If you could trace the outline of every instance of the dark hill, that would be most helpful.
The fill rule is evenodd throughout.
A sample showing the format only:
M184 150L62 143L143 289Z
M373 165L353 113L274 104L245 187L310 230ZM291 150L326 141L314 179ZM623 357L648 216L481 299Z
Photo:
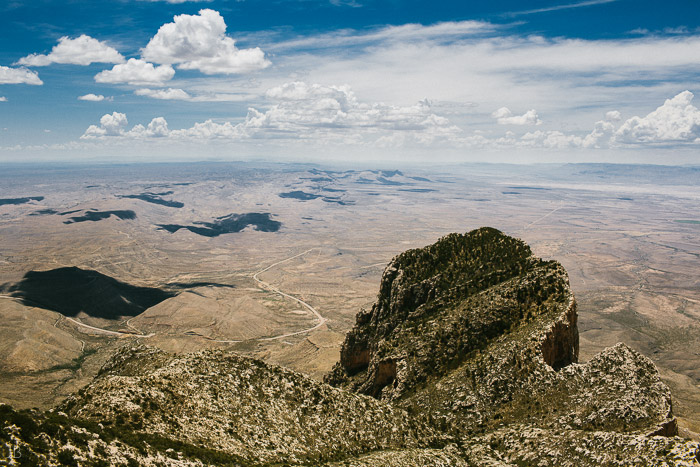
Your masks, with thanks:
M134 316L176 294L156 288L134 286L120 281L95 271L81 269L77 267L66 267L47 271L29 271L20 282L10 287L9 290L12 295L19 298L27 305L55 311L67 316L75 316L81 312L93 317L116 319L123 316Z
M217 237L222 234L235 233L239 232L249 226L254 226L255 230L265 232L277 232L281 226L281 222L273 220L270 213L254 213L234 214L219 217L212 222L208 222L198 221L193 223L197 225L158 224L158 227L163 230L174 233L182 229L188 230L193 233L207 237Z
M12 198L6 198L0 199L0 206L5 205L17 205L24 204L28 203L32 201L41 201L45 198L42 196L36 196L34 197Z
M180 208L184 207L184 203L177 201L171 200L167 200L161 197L164 195L168 195L173 193L174 192L170 191L159 193L146 192L146 193L126 195L118 195L117 198L133 199L137 199L154 204L166 206L167 207Z
M109 218L113 215L119 219L124 220L134 220L136 216L135 212L131 210L97 211L90 210L83 212L85 213L81 216L70 217L64 224L68 224L84 222L88 221L93 222L97 222ZM64 215L69 213L63 213Z

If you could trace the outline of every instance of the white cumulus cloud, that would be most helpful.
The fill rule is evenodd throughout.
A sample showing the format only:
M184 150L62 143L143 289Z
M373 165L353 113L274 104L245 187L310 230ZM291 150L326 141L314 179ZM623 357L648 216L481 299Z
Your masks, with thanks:
M616 111L610 111L606 112L605 117L606 120L610 122L614 122L619 121L622 119L621 113L619 111L615 110Z
M7 102L7 98L3 96L0 96L0 102Z
M105 70L97 74L94 78L96 82L113 84L126 83L133 85L159 85L166 81L171 80L176 71L169 65L154 66L153 64L140 59L131 58L125 63L116 65L110 70Z
M326 86L301 82L293 82L272 88L266 92L267 97L279 101L265 112L250 108L245 124L247 128L296 135L301 138L338 138L360 136L367 137L371 135L384 136L380 132L395 132L399 131L412 132L411 136L420 142L424 142L440 137L450 137L461 131L447 119L433 113L429 102L425 100L411 106L397 106L380 103L367 103L359 101L352 90L346 86Z
M169 136L170 132L166 119L162 117L155 117L145 128L143 125L139 124L133 127L130 131L125 134L125 136L133 138L146 138L150 137L155 138L163 138Z
M411 106L394 106L381 103L367 103L359 101L350 88L343 86L327 86L294 82L270 89L267 93L268 98L274 100L274 104L266 110L250 108L245 119L239 123L227 122L219 123L212 120L196 123L190 128L169 130L163 117L155 118L147 127L137 125L127 132L125 115L116 113L103 116L99 126L93 125L88 128L82 138L91 139L113 136L130 138L167 137L174 139L229 139L233 140L254 139L311 141L322 144L330 142L357 144L428 144L440 140L450 140L462 132L447 119L434 113L429 102L425 100ZM166 90L138 90L143 95L160 92L177 94L180 89Z
M531 109L522 115L513 115L512 111L506 107L502 107L492 113L493 118L497 119L498 124L507 125L539 125L542 123L535 109Z
M686 90L672 98L665 101L663 105L644 117L635 116L625 121L615 133L612 140L616 143L628 144L651 143L677 143L700 142L700 110L690 103L694 96L692 92Z
M518 146L523 147L531 147L555 149L561 149L582 147L583 142L581 137L574 135L568 135L556 130L544 131L528 132L521 137Z
M23 68L13 68L4 66L0 66L0 84L19 84L42 85L43 83L36 72Z
M145 96L157 99L166 100L190 100L192 97L185 91L181 89L174 88L162 89L152 89L145 88L141 89L137 89L134 94L141 96Z
M124 113L114 112L111 114L106 114L101 117L99 126L95 125L90 125L80 139L92 139L101 138L107 136L123 136L125 133L125 129L128 123L127 117Z
M76 38L72 39L66 36L60 38L58 43L49 54L44 55L40 54L32 54L20 59L17 63L21 65L32 66L46 66L55 63L64 64L89 65L92 63L120 63L124 62L124 57L115 49L105 43L84 34Z
M77 97L79 98L76 99L86 101L99 102L105 100L105 96L101 95L98 95L91 93L88 94Z
M610 140L615 130L615 125L610 120L606 113L606 120L597 121L594 126L594 129L586 136L581 141L581 146L588 148L600 148L609 146Z
M142 56L145 60L168 65L176 64L179 69L198 70L205 74L235 74L246 73L262 69L270 65L261 48L240 49L236 47L234 39L225 35L226 25L222 16L216 10L202 9L198 15L176 15L173 22L163 25L142 51Z

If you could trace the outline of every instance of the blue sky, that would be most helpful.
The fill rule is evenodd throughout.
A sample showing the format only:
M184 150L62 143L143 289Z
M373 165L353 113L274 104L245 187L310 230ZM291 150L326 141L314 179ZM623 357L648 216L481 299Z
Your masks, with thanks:
M189 160L258 158L293 161L410 161L603 162L700 163L700 112L693 98L700 90L700 4L696 1L641 2L637 0L508 1L300 0L241 0L237 1L129 0L93 1L5 0L0 6L0 161L49 160Z

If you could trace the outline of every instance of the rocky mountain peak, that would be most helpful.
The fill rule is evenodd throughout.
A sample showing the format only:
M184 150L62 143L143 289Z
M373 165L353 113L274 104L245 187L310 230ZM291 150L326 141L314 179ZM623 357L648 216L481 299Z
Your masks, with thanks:
M377 397L395 399L426 378L442 375L471 354L482 350L495 340L524 326L544 326L539 343L543 360L556 370L578 360L578 338L575 303L564 269L556 262L542 260L533 256L529 247L522 241L505 235L494 228L482 228L465 234L451 234L425 248L406 251L394 258L384 272L377 300L370 311L358 314L356 325L348 334L341 351L341 359L327 378L327 382Z
M527 245L494 229L484 228L464 234L450 234L429 247L407 251L394 258L384 273L376 303L369 311L362 311L342 347L341 359L322 384L296 372L223 350L208 350L178 356L147 346L124 346L102 369L92 383L49 412L19 411L0 404L0 457L7 465L250 466L274 465L353 466L613 466L642 465L700 466L700 445L678 438L669 389L662 383L652 361L622 343L607 349L585 363L579 363L576 303L562 265L534 257Z

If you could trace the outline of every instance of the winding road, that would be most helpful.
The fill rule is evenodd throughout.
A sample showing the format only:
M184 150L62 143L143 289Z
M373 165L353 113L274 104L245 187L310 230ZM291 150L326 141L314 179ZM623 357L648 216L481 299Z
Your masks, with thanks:
M564 207L564 204L563 199L560 203L559 207L556 208L541 217L530 223L526 225L521 229L522 231L526 230L535 224L543 220L558 211Z
M303 252L269 265L253 274L252 278L261 288L272 292L294 301L306 308L317 318L318 322L313 326L303 330L292 332L270 337L263 337L252 339L258 341L272 341L307 333L318 329L326 323L327 319L322 316L315 308L306 302L282 291L268 283L260 279L258 276L263 273L278 265L302 256L317 248L312 248ZM145 334L121 332L104 329L88 325L69 317L64 317L67 321L99 333L116 336L129 336L137 338L148 338L156 335L155 333ZM194 334L212 341L224 343L234 343L243 342L240 340L227 340L215 339L204 336L198 334ZM2 294L0 298L10 299L20 301L15 297ZM126 321L127 326L136 331L140 331L129 324L132 318ZM58 321L54 324L58 325Z
M259 275L278 265L304 255L317 248L312 248L303 252L275 263L255 273L252 277L261 288L271 291L296 302L308 309L318 320L317 324L310 328L303 330L284 334L272 337L260 338L254 339L260 341L268 341L281 339L306 333L313 331L319 328L328 321L316 309L304 301L289 294L283 292L258 278Z
M65 317L66 320L71 322L77 325L87 328L96 332L105 334L123 336L129 336L139 338L146 338L154 336L156 334L152 333L145 335L133 333L128 333L117 331L112 331L88 325L69 317Z

